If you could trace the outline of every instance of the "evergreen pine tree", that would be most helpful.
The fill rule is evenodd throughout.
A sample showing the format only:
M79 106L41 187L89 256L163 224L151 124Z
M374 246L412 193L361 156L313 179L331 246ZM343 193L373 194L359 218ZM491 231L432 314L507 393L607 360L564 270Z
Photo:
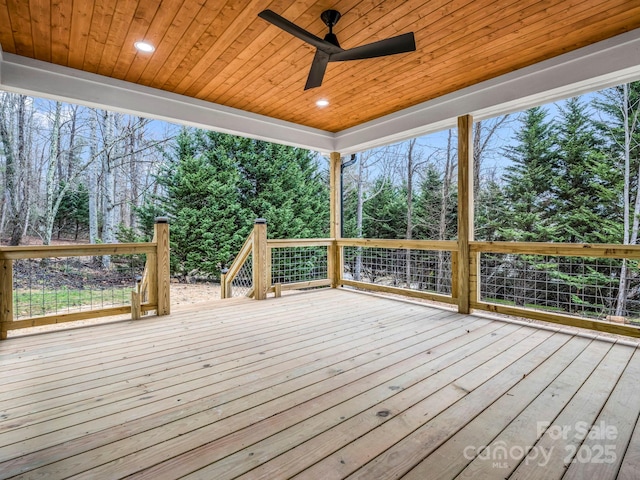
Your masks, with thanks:
M554 235L555 227L548 213L554 181L556 154L554 146L555 140L552 125L546 119L548 112L539 106L525 111L520 120L522 126L515 135L516 145L504 148L504 155L514 163L506 167L504 196L507 205L502 221L502 227L494 234L498 238L506 240L529 241L549 241Z
M162 210L171 217L172 268L177 272L187 274L192 271L217 277L221 266L228 266L251 230L254 220L259 217L267 218L269 237L275 238L324 237L328 235L328 188L317 168L312 152L219 133L184 129L176 140L175 153L168 161L158 178L164 194L137 211L144 225Z
M366 238L371 238L394 239L403 237L400 232L406 231L406 190L393 185L390 179L378 178L373 187L374 191L379 192L376 196L369 199L365 204L364 209L363 236Z
M433 164L428 164L425 168L422 180L419 185L419 190L415 199L415 221L414 238L436 240L438 240L439 218L442 202L442 175Z
M560 119L558 123L558 153L553 188L554 200L551 206L551 211L556 229L553 236L554 241L577 243L619 243L622 239L622 230L617 218L618 201L610 201L616 196L620 186L620 177L610 159L603 151L603 143L596 133L593 123L588 114L586 105L578 98L571 98L560 109Z
M238 150L234 152L240 172L240 201L253 217L266 218L268 226L269 238L315 238L329 236L329 193L325 181L317 170L312 153L306 150L254 140L236 137Z
M505 222L505 217L504 212L508 210L503 190L499 182L493 178L487 178L480 187L475 203L474 224L475 222L475 240L490 241L502 240L501 232L504 228Z
M167 191L167 208L172 220L171 234L172 264L175 271L187 274L193 271L216 275L222 266L230 262L239 249L250 228L248 214L241 206L238 193L239 174L228 154L230 138L216 134L196 132L193 136L184 131L177 143L177 161L173 162L173 169L160 178Z

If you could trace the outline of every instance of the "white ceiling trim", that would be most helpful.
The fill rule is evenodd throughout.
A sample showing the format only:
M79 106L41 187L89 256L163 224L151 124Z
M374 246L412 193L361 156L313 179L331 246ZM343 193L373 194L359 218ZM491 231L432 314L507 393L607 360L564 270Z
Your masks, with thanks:
M335 134L156 89L6 53L0 52L0 89L111 110L207 129L305 148L326 153L333 151L349 154L454 127L458 116L471 113L476 121L520 110L610 86L640 79L640 28L615 37L458 91Z
M328 152L332 151L335 139L333 133L288 122L140 85L7 53L0 52L0 88L12 92L47 98L161 120L201 128L320 151Z
M467 114L473 115L476 121L518 111L589 92L640 79L640 28L632 31L472 86L395 113L340 132L336 136L335 150L345 154L353 153L451 128L457 126L457 117Z

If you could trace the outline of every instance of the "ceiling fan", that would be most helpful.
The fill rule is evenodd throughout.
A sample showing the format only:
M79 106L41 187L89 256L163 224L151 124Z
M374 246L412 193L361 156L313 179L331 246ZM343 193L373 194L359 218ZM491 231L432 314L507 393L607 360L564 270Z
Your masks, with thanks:
M365 59L415 51L416 47L413 32L382 40L345 50L340 47L337 37L333 32L333 28L342 16L337 10L325 10L320 17L329 29L323 40L270 10L263 10L258 16L300 39L316 47L316 51L304 90L321 86L328 62L333 62Z

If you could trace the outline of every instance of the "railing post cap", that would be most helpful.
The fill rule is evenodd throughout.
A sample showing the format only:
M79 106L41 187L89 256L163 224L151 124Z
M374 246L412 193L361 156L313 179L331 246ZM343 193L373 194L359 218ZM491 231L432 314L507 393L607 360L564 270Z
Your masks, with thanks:
M253 222L256 224L267 224L267 223L266 219L262 218L258 218Z
M158 224L165 224L169 223L169 221L168 217L164 216L160 217L156 217L155 219L155 223Z

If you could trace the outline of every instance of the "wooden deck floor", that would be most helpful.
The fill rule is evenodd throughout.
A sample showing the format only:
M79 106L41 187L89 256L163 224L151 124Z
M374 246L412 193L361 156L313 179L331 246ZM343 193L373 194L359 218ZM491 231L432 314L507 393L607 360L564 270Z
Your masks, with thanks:
M339 290L327 290L263 301L231 300L206 309L185 310L169 316L11 339L0 343L0 477L39 479L76 478L195 479L218 480L235 478L376 479L396 478L411 479L495 478L532 479L640 479L640 355L635 345L455 313L431 307Z

